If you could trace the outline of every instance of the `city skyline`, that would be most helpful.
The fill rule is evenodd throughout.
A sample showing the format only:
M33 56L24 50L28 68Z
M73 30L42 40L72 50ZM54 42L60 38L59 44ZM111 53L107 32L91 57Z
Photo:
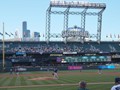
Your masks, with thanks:
M22 41L26 41L28 39L29 40L31 36L30 33L31 33L29 29L27 27L27 21L23 21L22 24Z
M40 33L35 31L36 32L33 32L31 33L31 30L27 28L27 21L23 21L22 24L22 38L21 36L22 41L39 41L40 35ZM33 33L33 36L32 34Z
M1 0L0 9L1 13L0 20L1 21L0 26L0 32L2 32L2 24L4 21L5 27L5 31L10 34L11 33L15 33L17 30L20 37L22 37L22 29L21 24L23 21L27 21L28 23L28 27L31 31L32 32L36 32L34 31L40 32L41 38L41 40L45 40L45 37L42 37L45 35L45 31L46 15L46 11L49 6L50 2L50 0L43 1L41 4L40 0L30 0L32 1L26 0L27 1L21 0L22 1L13 0L9 1L5 0ZM111 40L114 38L116 41L117 39L117 38L120 33L119 28L120 30L119 23L120 17L119 19L120 13L116 10L120 7L119 4L120 1L113 2L115 1L101 0L98 1L94 0L87 0L89 2L97 2L106 3L106 9L103 14L102 33L102 39L107 40L106 36L111 37L113 38L111 39L110 37L109 40ZM53 15L52 18L53 18L52 27L53 32L57 33L58 32L61 30L62 32L63 24L63 16ZM89 17L86 19L88 19L87 23L88 25L86 26L90 31L92 33L96 32L96 17ZM79 16L70 16L70 20L69 27L76 25L79 27L79 23L80 19L75 21L74 19L75 17L79 18ZM5 39L10 37L6 35ZM73 1L71 0L64 0L67 1ZM3 36L0 36L0 40L2 37ZM80 0L75 0L78 1L82 1ZM86 0L82 0L85 1L87 1ZM92 20L92 24L91 22Z

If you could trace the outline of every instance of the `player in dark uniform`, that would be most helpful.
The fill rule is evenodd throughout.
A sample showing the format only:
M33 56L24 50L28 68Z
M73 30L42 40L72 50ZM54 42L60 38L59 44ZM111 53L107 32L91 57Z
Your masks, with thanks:
M102 74L102 69L99 65L98 69L98 73L101 74Z
M81 81L80 83L79 81L79 86L78 90L90 90L86 88L87 85L85 81Z
M56 68L54 68L54 72L53 73L54 79L58 79L59 78L58 75L58 69Z

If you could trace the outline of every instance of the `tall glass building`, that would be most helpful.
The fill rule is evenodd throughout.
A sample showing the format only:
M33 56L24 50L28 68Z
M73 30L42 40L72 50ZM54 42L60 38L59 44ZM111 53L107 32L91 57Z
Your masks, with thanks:
M27 41L26 40L28 41L30 38L30 30L27 30L27 22L25 20L22 24L23 34L23 41Z
M40 33L38 32L34 32L34 41L39 41L40 39Z

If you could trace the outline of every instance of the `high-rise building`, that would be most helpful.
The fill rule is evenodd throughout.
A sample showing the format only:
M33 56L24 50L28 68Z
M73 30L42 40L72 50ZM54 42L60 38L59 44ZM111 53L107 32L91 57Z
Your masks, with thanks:
M34 41L39 41L40 39L40 33L39 32L35 32L33 33L34 39Z
M27 22L25 20L23 23L23 27L22 25L23 29L23 30L27 30Z
M25 20L22 24L23 33L22 37L23 35L23 41L27 41L26 40L28 41L30 38L30 30L27 29L27 22Z
M30 30L26 30L26 37L30 38Z

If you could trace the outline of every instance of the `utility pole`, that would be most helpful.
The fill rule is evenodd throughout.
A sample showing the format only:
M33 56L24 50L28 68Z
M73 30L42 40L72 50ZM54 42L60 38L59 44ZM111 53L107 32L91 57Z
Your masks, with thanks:
M3 61L3 72L5 68L5 48L4 35L4 21L3 23L3 47L1 48L3 48L2 52L3 50L2 54L3 52L2 56L3 54L3 59L2 57Z

